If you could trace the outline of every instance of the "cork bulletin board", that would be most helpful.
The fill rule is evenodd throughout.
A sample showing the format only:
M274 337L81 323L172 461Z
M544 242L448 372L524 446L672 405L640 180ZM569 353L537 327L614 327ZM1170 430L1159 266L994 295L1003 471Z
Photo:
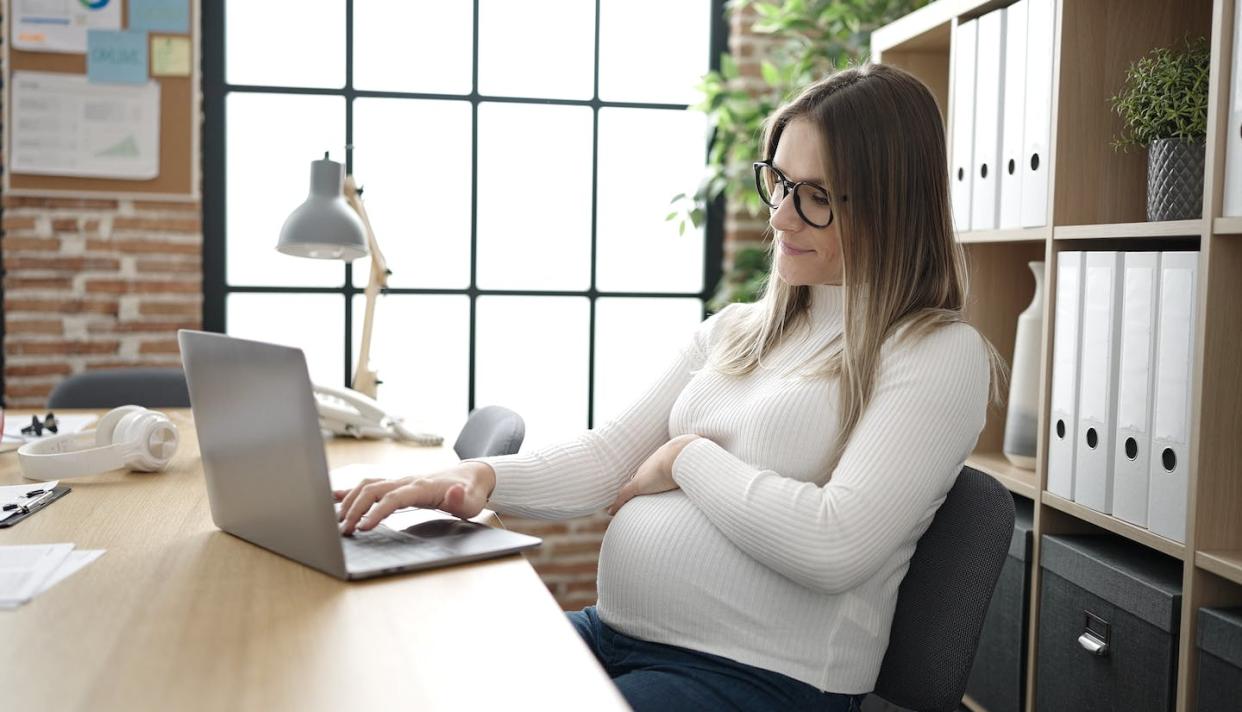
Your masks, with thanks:
M189 35L170 32L153 32L149 34L162 37L188 37L190 41L190 72L188 76L154 76L148 63L148 77L159 84L159 130L158 173L151 179L132 179L14 173L5 166L3 188L5 194L72 197L133 198L149 200L198 200L200 196L200 132L201 115L200 70L200 0L185 0L189 7ZM85 76L87 72L87 54L29 51L13 47L12 32L14 0L5 0L3 31L5 154L12 157L12 141L11 118L13 73L27 71ZM112 0L121 3L122 30L128 28L128 0Z

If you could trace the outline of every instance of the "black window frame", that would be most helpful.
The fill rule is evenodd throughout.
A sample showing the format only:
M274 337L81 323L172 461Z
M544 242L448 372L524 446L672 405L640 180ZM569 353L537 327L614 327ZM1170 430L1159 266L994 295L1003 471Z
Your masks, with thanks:
M226 271L226 134L225 97L231 93L339 96L345 98L345 173L353 173L352 151L354 99L381 98L470 101L472 117L471 178L470 282L466 288L384 288L383 294L418 295L463 295L469 298L469 320L467 412L475 410L477 302L479 296L558 296L585 297L589 300L587 392L587 428L594 427L594 397L596 346L596 305L598 298L697 298L702 300L704 318L708 313L706 305L722 277L724 205L723 196L712 202L705 214L704 277L700 292L630 292L602 291L596 288L599 113L601 108L685 110L686 104L603 101L599 97L600 0L596 0L593 98L580 100L480 95L478 91L479 39L479 0L473 1L472 89L468 95L454 94L361 90L353 87L353 0L345 0L345 82L342 88L235 85L226 83L225 1L203 3L202 13L203 29L202 63L203 83L203 329L225 333L227 295L238 293L330 294L343 296L345 351L343 385L350 385L353 373L353 297L364 293L366 284L355 284L352 264L345 263L344 285L333 287L228 285ZM582 106L591 107L593 120L592 159L590 284L586 290L480 289L477 284L478 240L478 110L481 102ZM727 49L728 27L724 0L711 0L709 67L719 71L720 55ZM308 147L308 161L315 156L317 147Z

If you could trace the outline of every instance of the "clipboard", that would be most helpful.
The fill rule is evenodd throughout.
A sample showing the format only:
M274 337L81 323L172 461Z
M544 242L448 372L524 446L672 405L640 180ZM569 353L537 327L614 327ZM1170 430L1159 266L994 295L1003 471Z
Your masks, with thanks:
M47 506L51 503L59 499L71 491L71 487L59 485L51 490L50 496L42 499L32 506L26 511L11 515L0 521L0 528L8 528L26 519Z

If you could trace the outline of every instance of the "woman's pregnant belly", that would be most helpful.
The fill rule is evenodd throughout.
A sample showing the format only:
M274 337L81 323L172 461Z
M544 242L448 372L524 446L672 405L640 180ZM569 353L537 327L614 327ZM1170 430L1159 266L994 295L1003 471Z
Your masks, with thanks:
M773 645L768 655L801 655L808 651L780 650L782 639L805 636L808 625L814 626L826 612L823 597L768 568L729 541L679 489L664 493L634 497L622 507L607 529L601 548L598 579L599 613L608 625L634 637L726 654L738 646Z

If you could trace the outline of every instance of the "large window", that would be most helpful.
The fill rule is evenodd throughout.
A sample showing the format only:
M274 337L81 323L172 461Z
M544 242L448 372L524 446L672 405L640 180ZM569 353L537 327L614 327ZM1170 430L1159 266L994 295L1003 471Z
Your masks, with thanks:
M720 276L720 211L709 213L706 230L679 232L665 217L673 194L693 191L702 173L708 137L703 114L685 109L695 98L694 86L724 46L723 0L310 0L230 0L205 4L205 324L208 329L301 347L314 381L349 384L357 357L369 264L291 258L274 251L281 223L306 196L310 162L326 152L355 176L392 274L378 305L372 359L380 375L380 402L419 427L454 436L471 408L496 402L525 416L528 446L555 440L614 416L655 378L703 315L704 301Z

